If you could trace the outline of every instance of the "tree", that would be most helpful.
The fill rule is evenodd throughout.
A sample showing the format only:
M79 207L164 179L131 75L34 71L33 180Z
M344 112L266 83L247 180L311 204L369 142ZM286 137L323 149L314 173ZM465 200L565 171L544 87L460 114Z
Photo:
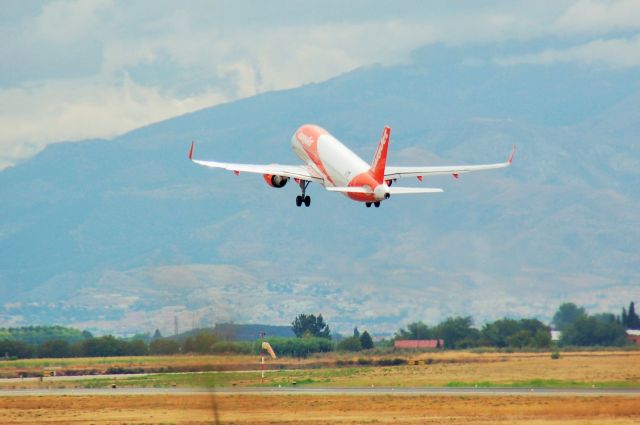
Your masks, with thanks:
M193 341L193 347L192 351L198 353L204 354L212 352L213 345L217 342L217 338L213 334L206 332L199 332L195 337Z
M148 354L149 350L148 346L146 342L140 339L135 339L131 341L122 341L124 348L123 346L124 355L139 356L143 356Z
M585 315L579 318L571 324L567 326L563 332L561 342L565 345L588 346L599 346L624 345L626 342L626 333L623 325L619 323L612 314L601 314L592 316Z
M576 306L574 303L563 303L558 309L553 318L552 323L557 330L564 331L566 327L574 323L578 319L586 316L585 308Z
M321 314L316 317L315 315L299 314L292 323L292 329L295 335L300 338L301 337L309 336L314 337L331 338L329 326L325 323Z
M345 338L338 343L337 348L340 351L358 351L362 350L362 346L359 338L353 337Z
M158 355L169 355L178 353L180 349L180 346L178 342L174 340L162 338L157 338L152 340L149 346L149 350L151 354Z
M546 348L550 347L552 342L551 337L550 330L538 330L533 338L533 346L537 348Z
M635 307L634 302L631 302L628 311L625 315L625 311L623 307L622 323L626 329L640 329L640 318L635 311Z
M61 340L49 340L39 345L37 349L38 356L42 358L63 358L70 357L71 352L70 345L67 341Z
M187 337L183 343L182 346L182 352L185 353L191 353L195 352L195 348L194 339L193 337Z
M526 330L520 330L507 338L508 345L511 347L520 348L526 347L531 345L531 342L533 337L530 331Z
M162 338L162 335L158 328L156 329L152 337L152 340L156 340L157 339Z
M360 340L361 345L362 349L370 349L374 347L373 341L368 331L364 331L360 336L359 340Z
M530 347L547 347L550 343L550 329L537 319L524 319L516 320L507 318L503 318L487 324L486 323L481 332L481 344L490 346L501 347L513 347L517 348Z
M446 347L453 348L467 348L476 345L479 340L480 332L476 329L472 327L473 322L471 316L463 317L457 316L459 317L450 317L436 326L433 331L434 336L439 339L443 339Z
M111 335L110 335L89 339L82 341L82 355L89 357L96 357L119 356L124 355L125 350L120 341Z
M400 329L395 335L395 339L409 339L413 340L422 339L427 339L432 338L432 333L427 325L420 321L421 322L414 322L409 324L406 329Z
M481 339L482 345L497 347L506 347L508 345L508 338L516 333L520 328L516 320L507 318L503 318L490 323L485 324L481 332L482 341Z
M0 356L7 357L25 358L29 358L33 357L34 353L34 348L30 345L20 341L4 339L0 341Z
M360 333L357 327L354 327L353 336L353 337L358 338L360 338Z

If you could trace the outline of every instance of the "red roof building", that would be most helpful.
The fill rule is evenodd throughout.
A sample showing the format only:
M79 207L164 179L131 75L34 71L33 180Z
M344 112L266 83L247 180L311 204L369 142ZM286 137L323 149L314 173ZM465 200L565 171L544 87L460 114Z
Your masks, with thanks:
M394 348L407 349L420 349L431 348L429 349L438 348L444 348L444 341L441 339L427 339L425 340L394 340Z

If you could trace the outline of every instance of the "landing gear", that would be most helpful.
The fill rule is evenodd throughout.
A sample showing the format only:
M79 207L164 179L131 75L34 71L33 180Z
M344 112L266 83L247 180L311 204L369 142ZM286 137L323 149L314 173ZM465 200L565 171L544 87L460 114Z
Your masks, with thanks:
M371 202L366 202L365 204L367 208L370 208L372 204Z
M375 208L379 208L380 207L380 203L381 202L378 201L374 202L374 204Z
M296 206L299 207L304 203L305 207L309 207L311 203L311 198L307 195L305 195L306 189L310 183L309 181L300 180L299 186L300 186L302 193L302 195L298 195L296 198Z

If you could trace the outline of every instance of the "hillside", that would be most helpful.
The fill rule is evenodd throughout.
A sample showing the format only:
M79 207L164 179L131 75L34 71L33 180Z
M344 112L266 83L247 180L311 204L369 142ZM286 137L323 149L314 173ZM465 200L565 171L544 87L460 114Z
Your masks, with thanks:
M174 316L197 326L226 321L288 325L299 312L321 313L335 331L347 331L355 325L388 333L412 320L438 321L448 315L469 314L482 320L508 316L536 315L547 320L562 301L571 300L595 310L616 310L638 296L640 264L640 142L640 75L633 70L596 69L567 64L538 67L501 67L491 62L491 51L437 47L416 51L410 64L359 69L329 81L213 107L145 127L116 138L50 145L40 154L0 174L0 322L5 326L54 322L86 329L124 333L160 328L165 334L173 329ZM294 207L295 185L273 190L258 176L207 170L190 164L185 155L191 140L197 140L196 156L227 161L298 163L288 144L292 133L306 121L320 124L368 160L385 123L393 127L389 161L395 165L492 162L504 160L514 143L519 147L514 166L506 170L453 178L435 177L424 184L445 189L444 194L395 198L376 211L311 186L312 206L309 210Z

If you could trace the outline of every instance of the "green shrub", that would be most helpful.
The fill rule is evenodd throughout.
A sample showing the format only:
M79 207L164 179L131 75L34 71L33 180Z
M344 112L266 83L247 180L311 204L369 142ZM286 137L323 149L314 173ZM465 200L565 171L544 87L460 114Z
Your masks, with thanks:
M350 351L354 352L363 350L360 339L356 337L349 337L345 338L338 343L337 348L340 351Z
M314 353L335 351L335 344L330 339L321 337L287 338L283 337L273 337L268 339L277 356L288 356L304 358Z

